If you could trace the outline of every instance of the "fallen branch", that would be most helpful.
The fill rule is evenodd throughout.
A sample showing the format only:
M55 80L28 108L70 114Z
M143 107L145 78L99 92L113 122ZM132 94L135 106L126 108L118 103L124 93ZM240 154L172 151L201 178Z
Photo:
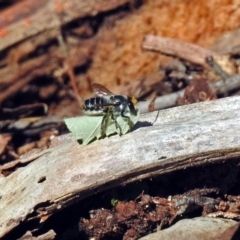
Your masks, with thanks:
M61 136L63 142L51 148L42 156L25 167L17 170L6 178L0 178L1 199L0 231L0 237L2 237L22 222L40 218L42 221L55 212L98 191L102 191L125 183L174 171L180 169L203 165L240 157L240 139L239 132L240 110L239 112L240 97L232 97L219 100L183 106L161 111L153 127L151 123L156 117L156 112L151 113L141 116L140 121L132 132L121 137L115 136L98 141L86 146L79 145L70 135Z
M236 74L228 77L225 82L222 80L217 81L209 83L209 85L214 93L217 94L223 94L226 92L232 91L237 89L240 88L240 74ZM179 91L168 94L163 96L157 97L155 101L154 108L155 110L159 110L168 108L176 106L178 97L182 98L184 94L185 89ZM143 102L139 102L138 106L139 108L141 113L144 113L149 112L149 103L150 105L152 100L150 100Z
M150 50L159 51L164 54L169 55L183 59L193 63L198 64L203 66L207 66L205 59L209 56L218 56L218 54L212 51L194 44L189 43L174 39L165 37L150 35L146 35L143 42L142 47L146 50Z

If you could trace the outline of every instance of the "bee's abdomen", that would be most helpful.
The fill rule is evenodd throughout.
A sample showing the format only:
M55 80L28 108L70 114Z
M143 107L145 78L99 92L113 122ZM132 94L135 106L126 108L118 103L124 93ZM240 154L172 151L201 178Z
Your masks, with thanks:
M83 111L84 110L86 114L94 115L103 113L106 107L105 108L106 102L107 101L103 98L99 97L94 97L96 98L92 98L85 100L85 102L83 107Z

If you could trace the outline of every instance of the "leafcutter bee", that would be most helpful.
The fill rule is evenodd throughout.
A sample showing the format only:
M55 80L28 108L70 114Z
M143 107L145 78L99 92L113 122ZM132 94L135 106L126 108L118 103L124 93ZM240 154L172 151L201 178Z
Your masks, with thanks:
M136 105L137 101L134 97L130 97L121 95L116 95L111 92L102 85L97 83L93 83L92 88L97 96L97 97L87 99L84 103L83 110L86 115L98 116L102 115L103 117L101 125L101 132L103 136L106 125L106 122L110 116L113 122L114 121L116 128L117 132L122 135L121 127L119 125L117 121L117 117L121 116L124 120L125 119L130 128L133 128L132 123L130 117L132 115L136 116L137 112Z

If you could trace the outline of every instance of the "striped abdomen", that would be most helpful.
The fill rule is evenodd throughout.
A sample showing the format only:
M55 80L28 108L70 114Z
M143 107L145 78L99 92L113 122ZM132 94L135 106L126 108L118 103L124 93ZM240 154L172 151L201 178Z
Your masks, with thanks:
M83 108L85 114L90 115L100 115L105 113L108 103L107 99L100 97L94 97L96 98L92 98L85 100L85 102Z

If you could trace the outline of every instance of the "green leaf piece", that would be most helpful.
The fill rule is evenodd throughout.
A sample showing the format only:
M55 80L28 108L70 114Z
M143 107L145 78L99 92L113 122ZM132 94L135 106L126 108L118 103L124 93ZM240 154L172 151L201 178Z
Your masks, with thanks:
M111 205L114 207L118 206L117 205L120 201L117 199L112 198L111 201Z
M114 121L112 120L110 115L106 117L103 123L103 137L102 134L101 127L104 116L99 115L95 116L94 116L85 115L81 116L63 119L67 127L72 133L76 139L84 145L86 145L93 141L97 139L104 138L105 136L109 136L114 134L119 133L119 129L117 129ZM139 110L137 110L137 114L135 115L131 114L126 114L130 119L130 125L127 119L122 117L123 116L118 116L116 119L117 123L121 130L121 134L125 134L130 131L132 126L134 126L137 122L139 118L140 114Z

